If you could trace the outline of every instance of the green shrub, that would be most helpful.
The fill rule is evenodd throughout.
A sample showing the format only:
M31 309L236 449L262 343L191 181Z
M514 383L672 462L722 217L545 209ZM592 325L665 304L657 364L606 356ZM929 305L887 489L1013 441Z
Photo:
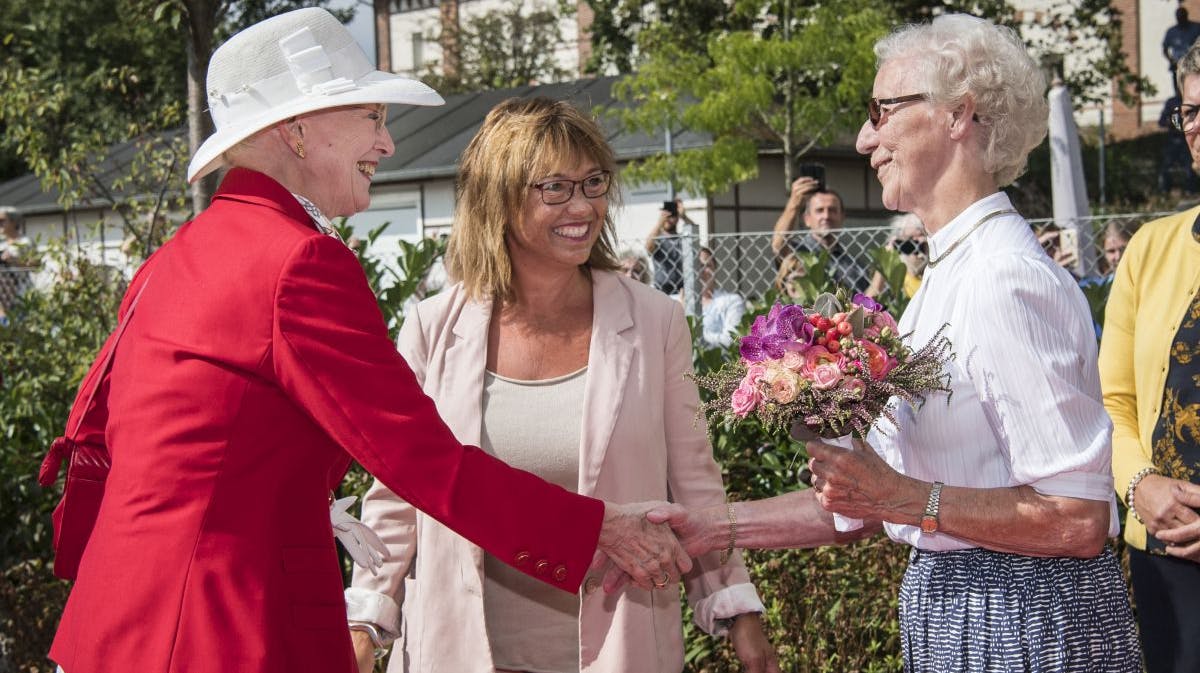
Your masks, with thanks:
M54 671L45 657L65 599L67 584L54 578L50 571L52 559L50 514L61 494L62 480L53 488L44 489L36 482L39 465L53 438L63 433L67 415L83 376L113 326L124 283L111 269L80 260L71 267L62 251L51 255L59 268L69 269L58 283L47 289L30 289L9 310L9 324L0 328L0 428L4 438L0 445L0 567L0 652L6 651L16 671Z

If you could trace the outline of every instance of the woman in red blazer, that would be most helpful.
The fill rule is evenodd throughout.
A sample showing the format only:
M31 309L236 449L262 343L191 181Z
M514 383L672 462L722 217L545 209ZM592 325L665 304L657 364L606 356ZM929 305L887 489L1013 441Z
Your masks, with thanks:
M226 164L232 165L210 207L176 234L137 272L122 308L122 317L139 301L116 348L108 371L98 357L81 390L104 377L77 439L112 455L105 495L50 655L67 672L353 672L355 668L330 522L329 496L353 458L416 506L514 567L571 593L578 590L597 546L647 587L691 568L670 532L644 523L643 507L615 506L567 492L456 441L395 350L354 254L328 232L328 219L364 210L377 162L395 149L384 125L387 103L438 105L442 98L419 82L375 71L343 26L324 10L307 8L269 19L233 37L213 55L208 78L209 102L217 130L199 149L188 170L191 181ZM87 395L79 396L71 421L84 415Z

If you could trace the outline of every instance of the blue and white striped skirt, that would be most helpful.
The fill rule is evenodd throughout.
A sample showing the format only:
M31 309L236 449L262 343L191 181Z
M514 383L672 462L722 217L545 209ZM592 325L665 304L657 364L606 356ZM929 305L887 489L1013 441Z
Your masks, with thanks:
M1093 559L1041 558L977 549L941 552L913 550L900 592L900 625L906 673L946 673L959 671L975 673L1081 673L1086 672L1141 673L1141 655L1124 579L1114 554L1108 549Z

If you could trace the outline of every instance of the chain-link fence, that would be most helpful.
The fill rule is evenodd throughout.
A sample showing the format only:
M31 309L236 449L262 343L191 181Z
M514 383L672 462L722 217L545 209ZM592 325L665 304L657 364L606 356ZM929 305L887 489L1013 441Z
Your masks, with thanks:
M0 266L0 315L4 315L5 311L15 303L16 299L32 285L33 274L37 270L32 268Z
M820 238L804 228L779 236L771 232L699 235L684 233L678 236L660 238L653 250L647 251L645 241L622 240L618 247L624 266L634 275L669 294L675 294L685 288L700 288L703 274L714 273L715 287L753 299L761 297L771 288L781 288L790 274L798 272L790 258L792 252L828 255L827 274L840 285L865 292L876 278L875 253L880 247L889 246L898 252L902 261L911 262L910 269L921 269L927 251L920 236L914 237L890 226L845 227ZM1138 225L1163 215L1162 213L1095 216L1082 219L1076 236L1062 235L1051 219L1030 221L1048 252L1080 279L1101 276L1110 272L1105 254L1105 239L1111 225L1122 238L1120 250ZM685 292L684 296L699 297L699 292Z

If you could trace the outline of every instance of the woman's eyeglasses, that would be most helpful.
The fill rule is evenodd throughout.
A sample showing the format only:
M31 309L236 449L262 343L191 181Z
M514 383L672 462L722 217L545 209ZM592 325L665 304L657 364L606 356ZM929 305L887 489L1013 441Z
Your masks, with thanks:
M877 128L885 115L891 113L896 108L883 109L883 106L892 106L915 101L928 99L929 94L925 93L918 93L898 97L881 99L877 98L871 98L868 105L868 117L873 127Z
M927 241L915 239L898 239L893 242L893 247L899 254L906 255L910 255L918 253L928 255L928 250Z
M1183 132L1191 132L1194 128L1198 112L1200 112L1200 105L1188 104L1181 104L1173 108L1170 112L1169 119L1172 126L1177 130Z
M557 178L536 183L530 186L539 190L544 204L549 205L559 205L570 201L573 197L576 185L580 186L585 197L593 199L605 196L609 191L611 184L611 173L606 170L588 176L580 180L573 180Z

